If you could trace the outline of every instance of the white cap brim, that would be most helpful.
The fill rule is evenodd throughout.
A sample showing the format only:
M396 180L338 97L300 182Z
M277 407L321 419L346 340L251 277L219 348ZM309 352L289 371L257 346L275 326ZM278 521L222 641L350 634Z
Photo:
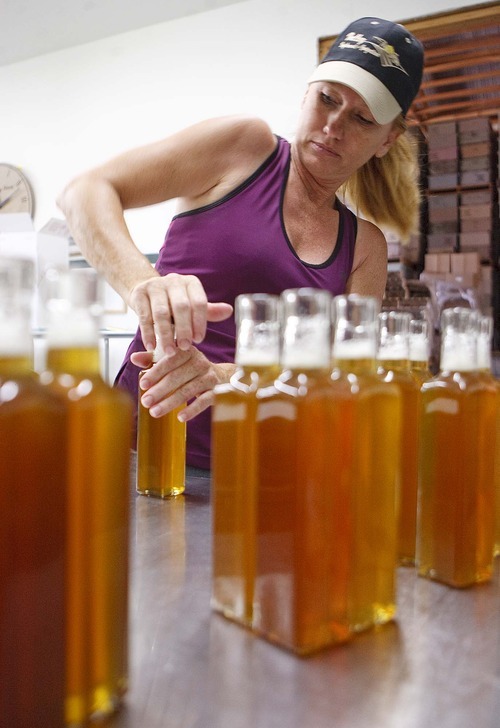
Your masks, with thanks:
M391 122L402 112L400 105L382 82L369 72L353 63L342 61L328 61L319 64L310 78L309 83L320 81L340 83L349 87L361 96L369 108L377 123L384 124Z

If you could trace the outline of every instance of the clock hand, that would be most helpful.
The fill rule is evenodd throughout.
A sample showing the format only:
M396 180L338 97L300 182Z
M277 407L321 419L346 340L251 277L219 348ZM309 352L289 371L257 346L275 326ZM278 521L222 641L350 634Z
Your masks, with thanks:
M0 209L4 207L19 191L19 188L16 188L5 200L1 201L0 202Z

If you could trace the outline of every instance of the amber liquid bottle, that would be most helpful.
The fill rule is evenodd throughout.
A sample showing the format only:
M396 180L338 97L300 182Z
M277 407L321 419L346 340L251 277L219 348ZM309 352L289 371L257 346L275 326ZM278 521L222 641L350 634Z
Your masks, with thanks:
M212 608L226 616L248 626L252 625L253 611L255 560L256 477L255 434L256 392L259 387L271 384L279 373L280 325L278 315L279 297L260 293L239 295L234 303L237 335L235 361L238 367L229 383L215 387L215 401L212 407L212 504L213 526L212 571Z
M334 520L335 507L332 488L328 486L327 453L332 443L327 418L327 400L330 389L331 296L325 291L305 288L284 291L281 297L283 312L282 371L274 385L257 389L256 437L257 498L256 503L256 565L252 629L259 635L299 654L306 654L349 637L344 608L346 595L344 555L337 553ZM341 607L332 617L332 595L334 588Z
M422 399L419 490L419 517L417 535L418 575L440 581L452 587L465 587L491 579L493 564L494 523L494 457L497 398L497 388L478 373L477 350L478 313L465 308L444 309L441 319L442 338L440 372L434 379L422 385Z
M399 387L402 397L402 404L399 470L399 515L398 560L401 565L410 566L415 565L417 504L419 419L420 385L412 374L410 366L409 334L410 314L405 312L389 311L379 313L378 372L383 381L393 383Z
M333 529L336 536L336 552L344 554L347 588L347 622L350 630L356 632L393 619L396 613L396 571L398 548L398 477L399 471L402 395L396 383L384 382L377 374L377 323L378 303L375 298L350 295L335 297L333 303L334 329L332 387L328 410L329 447L328 452L329 481L334 493ZM331 598L336 599L338 591L334 588Z
M109 715L118 707L127 688L128 658L128 571L130 446L132 423L132 402L127 394L108 385L101 377L98 334L99 308L98 279L91 269L76 269L54 281L48 302L47 369L40 377L48 389L55 392L66 402L69 426L68 529L66 654L67 658L66 721L71 726L86 725L89 718Z
M500 553L500 382L492 375L492 365L491 358L493 331L493 320L492 316L486 315L481 315L479 321L478 346L478 368L481 375L487 382L491 383L495 386L497 393L497 410L495 436L495 453L494 476L495 498L495 510L494 555L499 557Z
M32 342L30 330L30 300L34 286L34 270L30 261L0 258L0 603L0 724L9 728L25 728L29 726L49 726L59 728L64 727L65 663L65 559L66 537L66 409L60 400L40 385L32 369Z
M430 336L430 325L427 319L423 318L421 319L411 319L409 325L409 349L410 369L413 376L421 387L424 381L431 379L433 375L429 366L429 360L431 343Z
M139 389L137 436L137 465L136 486L137 492L143 495L165 498L182 494L185 489L186 461L186 423L180 421L177 416L185 404L173 410L160 418L155 418L150 415L149 410L140 402L143 392ZM158 347L154 352L153 364L161 358L162 352Z

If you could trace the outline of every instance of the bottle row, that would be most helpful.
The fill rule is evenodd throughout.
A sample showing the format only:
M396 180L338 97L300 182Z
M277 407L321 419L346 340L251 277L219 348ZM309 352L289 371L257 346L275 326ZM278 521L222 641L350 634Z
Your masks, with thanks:
M428 350L425 321L413 322L407 312L379 312L375 298L351 295L332 298L326 291L293 288L279 297L262 294L240 296L236 301L237 332L236 371L229 384L216 386L212 417L213 568L212 608L266 638L302 655L348 639L360 631L396 617L396 567L415 565L420 576L462 588L491 578L495 548L500 552L500 462L494 458L500 419L500 387L490 372L491 320L468 308L445 309L441 317L441 371L433 377L427 366Z
M117 708L127 688L129 479L132 409L128 395L107 385L100 376L98 282L93 271L81 269L47 279L47 366L41 375L34 374L30 303L34 286L34 270L30 261L0 257L0 594L0 686L1 724L10 728L79 726L88 725L89 718L108 715Z

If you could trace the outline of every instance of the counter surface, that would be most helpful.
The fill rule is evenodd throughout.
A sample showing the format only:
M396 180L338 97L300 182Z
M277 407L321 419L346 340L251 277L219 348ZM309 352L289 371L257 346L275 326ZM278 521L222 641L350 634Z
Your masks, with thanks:
M185 495L165 501L132 495L130 636L130 688L122 711L104 724L116 728L500 728L500 559L496 559L495 579L491 583L460 591L417 577L413 569L398 569L398 616L395 622L357 636L353 641L307 658L299 658L254 636L250 632L212 612L209 604L211 572L211 512L208 479L189 477Z

